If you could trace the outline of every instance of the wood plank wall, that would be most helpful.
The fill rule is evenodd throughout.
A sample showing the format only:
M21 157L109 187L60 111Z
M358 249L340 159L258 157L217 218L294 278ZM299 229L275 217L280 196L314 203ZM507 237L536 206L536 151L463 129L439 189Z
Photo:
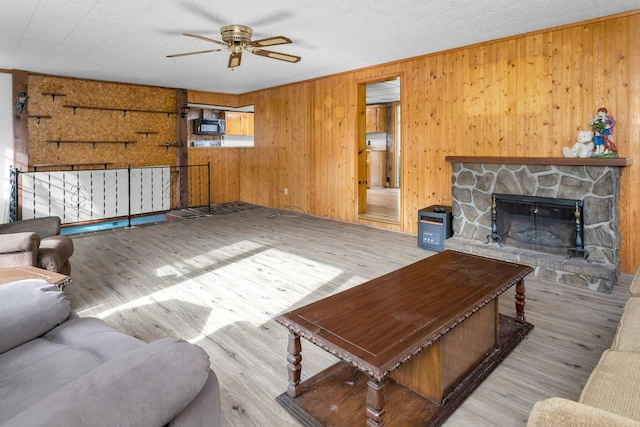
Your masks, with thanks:
M481 44L314 80L247 94L245 102L255 104L255 149L237 149L239 194L240 200L274 207L295 205L312 214L357 223L357 102L358 82L401 76L402 129L402 224L395 229L411 233L417 233L417 210L432 204L451 203L451 166L443 160L448 155L523 156L528 157L561 156L561 147L573 145L578 131L591 129L588 122L602 105L618 120L613 133L621 155L634 158L635 164L623 170L620 202L622 243L621 272L633 274L640 265L640 234L632 219L640 214L640 51L636 48L640 35L640 11L625 14ZM227 158L230 154L218 149L211 155ZM287 186L289 194L285 196L282 189Z

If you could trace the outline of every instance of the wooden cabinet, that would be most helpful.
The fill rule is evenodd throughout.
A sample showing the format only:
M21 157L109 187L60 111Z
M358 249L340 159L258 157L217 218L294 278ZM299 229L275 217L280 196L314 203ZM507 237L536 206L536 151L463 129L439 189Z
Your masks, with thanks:
M254 113L232 112L225 112L224 114L226 129L225 133L229 135L254 136Z
M367 150L368 181L368 185L367 188L376 188L385 187L386 183L386 167L387 153L383 150Z
M372 105L366 107L366 133L374 133L387 132L387 107L384 105Z

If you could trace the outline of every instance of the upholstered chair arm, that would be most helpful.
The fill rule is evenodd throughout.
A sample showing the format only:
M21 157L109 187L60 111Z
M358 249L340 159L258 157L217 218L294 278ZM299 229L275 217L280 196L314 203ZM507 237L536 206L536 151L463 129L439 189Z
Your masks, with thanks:
M40 242L39 236L33 232L20 232L0 235L0 268L4 268L22 266L36 266Z
M97 427L116 426L164 426L194 399L199 394L208 378L209 362L207 354L199 347L179 339L167 338L159 340L124 353L104 363L51 394L4 424L2 427L89 426Z
M552 426L575 427L600 427L604 426L613 427L640 427L640 422L609 412L573 401L566 399L554 397L536 403L531 412L528 420L527 427L547 427Z
M70 313L70 303L62 292L55 286L44 280L29 279L13 282L8 284L0 285L0 353L7 351L42 335L67 319Z

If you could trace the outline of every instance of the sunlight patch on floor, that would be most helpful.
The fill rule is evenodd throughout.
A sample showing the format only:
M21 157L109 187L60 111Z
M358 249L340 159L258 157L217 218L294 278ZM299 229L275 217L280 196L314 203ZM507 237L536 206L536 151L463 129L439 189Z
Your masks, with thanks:
M157 277L173 277L186 279L153 293L92 315L103 319L154 304L158 304L166 309L174 307L177 303L187 311L210 312L196 337L183 337L194 344L222 328L237 322L251 322L257 327L294 308L363 282L364 278L351 276L345 277L342 269L280 250L266 247L249 239L229 246L192 257L181 262L163 266L156 270ZM171 321L179 322L188 321L189 312L176 313L170 312L165 315L176 318Z

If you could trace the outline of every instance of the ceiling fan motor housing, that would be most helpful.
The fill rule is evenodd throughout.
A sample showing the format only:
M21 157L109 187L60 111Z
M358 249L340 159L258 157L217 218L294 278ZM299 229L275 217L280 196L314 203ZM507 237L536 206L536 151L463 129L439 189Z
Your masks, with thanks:
M243 45L251 41L252 34L252 30L250 27L239 25L230 25L221 27L221 33L223 41L237 45Z

